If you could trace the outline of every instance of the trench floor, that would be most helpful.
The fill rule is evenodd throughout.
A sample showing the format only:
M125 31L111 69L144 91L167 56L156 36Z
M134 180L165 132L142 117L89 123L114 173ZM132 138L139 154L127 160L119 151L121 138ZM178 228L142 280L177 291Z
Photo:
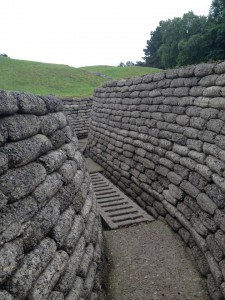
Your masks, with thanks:
M109 263L108 295L107 300L209 300L210 298L207 292L206 283L200 275L180 238L164 223L160 221L154 221L147 224L140 224L136 226L110 231L104 231L105 241L106 239L107 256Z
M202 278L179 236L172 231L168 225L159 220L155 220L148 223L141 223L137 225L113 230L105 230L104 234L106 245L106 259L108 262L108 269L107 300L210 300L204 279ZM86 159L86 165L91 173L99 172L99 166L89 159Z
M87 145L87 140L88 142L87 138L81 138L83 139L78 139L78 147L81 153L84 153L85 150Z

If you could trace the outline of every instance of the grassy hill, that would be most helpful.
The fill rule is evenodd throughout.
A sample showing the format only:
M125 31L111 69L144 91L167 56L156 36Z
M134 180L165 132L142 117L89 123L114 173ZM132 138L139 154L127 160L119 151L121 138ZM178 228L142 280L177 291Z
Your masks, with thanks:
M18 60L1 57L0 60L0 89L30 92L36 94L45 95L50 94L60 96L84 96L91 95L95 87L103 84L105 80L97 76L92 75L75 68L64 65L43 63L28 61Z
M123 68L119 67L101 66L77 68L70 67L66 65L42 63L38 62L20 60L12 59L4 57L0 57L0 89L15 91L20 91L29 92L42 95L52 94L61 97L82 97L91 96L95 88L101 85L110 78L115 79L127 78L129 77L142 75L159 71L158 69L138 67L125 67ZM100 73L106 76L105 78L95 74L93 73Z
M161 71L160 69L147 67L133 66L120 67L104 66L90 66L88 67L81 67L80 70L83 70L92 74L100 73L101 74L105 75L105 76L114 80L128 78L136 76L140 76L152 73L156 73Z

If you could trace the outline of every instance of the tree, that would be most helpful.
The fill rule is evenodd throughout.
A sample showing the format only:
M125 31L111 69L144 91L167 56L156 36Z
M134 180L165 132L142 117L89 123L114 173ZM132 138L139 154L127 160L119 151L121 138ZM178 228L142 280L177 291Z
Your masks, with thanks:
M122 61L118 66L119 67L125 67L125 65Z
M207 18L202 16L199 17L192 12L187 12L189 13L184 14L182 18L178 18L170 19L166 21L160 21L159 25L155 31L151 32L150 40L147 41L147 46L144 50L145 55L144 59L147 65L162 68L170 68L182 64L187 61L188 53L188 49L191 49L200 37L199 35L204 34L205 28L206 28ZM197 53L195 53L194 61L199 61L197 58ZM194 35L196 35L195 39L191 39L188 43L188 40ZM180 53L181 50L184 53Z
M127 61L126 64L126 66L135 66L135 62L134 64L132 61Z
M187 40L181 40L178 45L179 53L177 59L177 64L180 66L184 65L195 64L205 61L205 58L207 54L207 42L204 35L200 34L196 34L192 36Z
M217 24L222 23L224 23L225 19L225 0L213 0L211 6L210 5L209 16L209 21Z
M146 67L147 66L145 62L141 61L137 61L135 65L138 66Z
M0 52L0 57L7 57L8 59L8 55L4 53L1 54Z
M181 18L174 18L174 19L161 22L162 45L160 47L158 51L160 55L161 61L162 66L165 68L170 68L176 66L177 62L177 58L179 50L178 48L178 44L182 37L181 36Z
M147 46L144 50L145 56L144 58L146 65L164 68L169 68L189 64L194 64L211 60L221 60L225 59L225 0L213 0L210 8L208 17L195 15L192 11L184 14L182 18L175 18L164 21L160 21L159 25L156 30L151 32L150 40L147 41Z
M225 58L225 0L213 0L211 5L210 7L208 19L207 38L209 45L209 50L207 55L207 59L210 60L224 60Z
M132 66L136 66L134 65L136 64L131 61L127 61L125 65L122 61L119 65L119 67Z
M208 28L206 36L207 36L208 46L208 52L206 56L207 60L224 60L225 58L225 21L224 23L218 24L213 24Z
M145 61L146 65L158 68L162 68L160 57L158 51L162 43L161 28L160 24L156 29L156 30L151 32L150 35L150 40L147 40L147 45L145 49L143 49L145 55L143 58Z
M180 36L181 38L178 44L178 54L176 62L178 66L190 64L194 64L199 63L205 60L208 45L207 40L205 35L207 26L207 18L203 16L196 16L193 12L189 12L183 15L181 22L181 32Z

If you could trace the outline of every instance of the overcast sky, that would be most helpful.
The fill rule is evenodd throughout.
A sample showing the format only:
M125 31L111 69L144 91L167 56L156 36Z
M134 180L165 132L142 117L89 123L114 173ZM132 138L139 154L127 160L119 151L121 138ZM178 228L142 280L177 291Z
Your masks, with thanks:
M0 53L6 53L10 58L29 60L53 63L65 64L76 67L95 65L118 65L121 61L125 62L129 60L135 62L141 60L144 55L143 50L146 46L146 42L150 37L150 32L155 30L160 20L166 20L170 18L181 16L185 13L192 10L196 15L207 15L212 0L1 0L0 35Z

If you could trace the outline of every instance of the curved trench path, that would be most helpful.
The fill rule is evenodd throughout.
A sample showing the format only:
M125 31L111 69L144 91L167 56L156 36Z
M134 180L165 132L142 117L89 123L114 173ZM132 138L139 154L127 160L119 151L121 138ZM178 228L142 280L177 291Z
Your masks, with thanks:
M206 283L196 268L195 264L189 255L185 246L178 235L173 232L168 225L159 220L155 220L148 223L140 223L139 225L122 228L116 230L104 231L106 246L106 259L108 262L107 277L108 275L107 290L107 300L210 300L207 290ZM104 170L97 164L90 159L86 157L86 165L90 173L100 172Z
M187 252L185 247L179 236L174 233L166 224L160 221L154 221L147 224L141 224L136 226L110 231L104 231L105 235L109 265L108 292L107 300L205 300L209 300L210 298L207 292L206 284L195 267L194 263Z

